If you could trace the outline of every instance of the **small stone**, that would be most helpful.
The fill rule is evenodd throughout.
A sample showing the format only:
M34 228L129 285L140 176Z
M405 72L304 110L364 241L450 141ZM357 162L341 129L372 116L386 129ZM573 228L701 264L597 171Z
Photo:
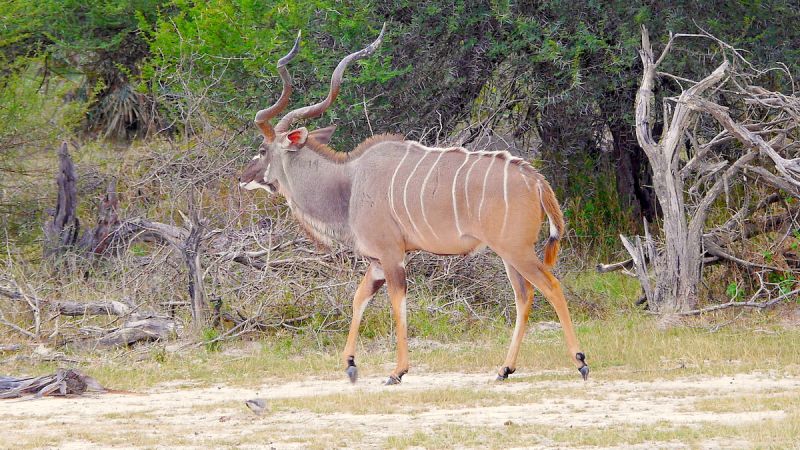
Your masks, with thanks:
M245 401L246 406L257 415L261 415L266 408L267 404L265 400L260 398L255 398L257 399L252 399Z

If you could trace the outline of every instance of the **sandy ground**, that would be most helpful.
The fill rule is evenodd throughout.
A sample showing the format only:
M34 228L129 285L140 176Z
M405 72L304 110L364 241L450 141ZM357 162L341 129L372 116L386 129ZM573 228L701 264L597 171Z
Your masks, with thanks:
M146 392L105 394L78 398L51 398L0 401L0 448L32 447L85 448L304 448L309 445L324 447L344 446L358 448L386 446L389 436L405 436L417 431L429 432L439 426L451 424L502 428L510 424L537 427L606 427L670 422L677 425L706 423L739 424L784 416L784 411L717 413L696 411L692 406L696 400L798 390L800 379L757 374L647 382L593 379L587 381L529 381L497 383L491 381L492 374L416 373L408 375L400 386L381 386L382 379L367 377L354 386L343 380L311 379L293 382L268 382L253 388L218 386L198 388L188 383L174 383L155 387ZM462 387L474 391L503 394L540 389L549 394L529 403L510 405L498 404L423 408L410 413L315 413L312 408L272 409L258 417L245 407L244 400L258 397L274 403L287 398L314 398L334 394L352 394L354 401L372 392L431 391ZM397 405L400 412L407 405Z

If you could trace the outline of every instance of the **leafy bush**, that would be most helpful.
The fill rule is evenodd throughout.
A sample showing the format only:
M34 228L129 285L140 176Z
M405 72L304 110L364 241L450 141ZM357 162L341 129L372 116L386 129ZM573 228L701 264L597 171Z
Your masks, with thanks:
M132 93L130 83L138 73L138 65L149 50L138 29L141 23L154 22L160 8L167 3L163 0L47 0L35 2L19 0L0 3L0 12L4 25L0 30L0 70L13 70L19 57L32 56L40 59L43 79L68 76L81 84L72 93L72 97L91 103L85 114L84 129L106 136L127 137L130 130L134 132L148 128L150 119L143 114L147 105L145 99Z
M333 69L344 56L367 45L374 40L380 27L368 4L324 0L271 3L223 0L208 2L176 1L170 15L162 14L154 27L148 29L151 56L144 65L143 78L171 124L198 126L197 120L211 116L215 125L220 123L237 128L250 123L255 111L274 103L282 87L275 68L278 59L288 52L298 30L304 31L300 54L290 66L295 88L290 108L312 104L324 98ZM386 56L385 46L372 57L358 63L362 69L349 68L340 98L319 122L362 120L363 86L390 80L397 72L390 68L391 59Z
M65 78L44 78L41 72L42 60L30 60L17 72L11 72L0 79L0 154L5 163L10 163L9 157L13 155L19 156L18 151L26 145L39 145L44 142L51 143L56 140L70 136L81 122L86 105L81 101L64 102L63 98L75 90L76 82Z

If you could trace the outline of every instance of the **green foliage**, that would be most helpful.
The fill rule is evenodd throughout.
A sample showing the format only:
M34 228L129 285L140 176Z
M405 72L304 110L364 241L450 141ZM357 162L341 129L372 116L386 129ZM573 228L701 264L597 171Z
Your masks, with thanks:
M603 167L603 160L599 161L590 155L580 155L570 161L558 160L549 162L547 172L558 173L562 171L553 167L568 167L563 172L583 174L579 177L570 178L571 183L558 182L557 197L566 199L562 208L571 235L578 237L577 241L587 249L592 248L592 253L601 258L612 257L608 252L617 247L619 230L628 230L634 227L631 215L623 209L619 202L615 182L607 167Z
M75 88L75 83L67 79L43 78L40 72L42 65L41 60L28 60L26 65L21 67L19 71L11 72L0 79L0 151L5 152L18 149L20 145L40 141L52 141L61 136L69 136L80 122L86 106L80 102L71 102L65 105L61 99Z
M798 279L790 272L770 272L767 278L770 283L777 284L780 295L786 295L797 289L798 283Z
M207 327L202 330L201 335L201 339L204 345L204 348L209 352L217 352L221 350L221 340L219 340L220 335L219 331L215 328L211 327Z
M741 301L744 297L744 293L736 282L732 282L727 285L726 292L727 297L731 300Z
M0 28L0 70L13 69L19 57L30 56L41 58L43 78L68 76L82 84L74 90L71 97L91 102L98 101L86 111L84 129L124 137L129 128L136 129L148 126L149 118L144 116L146 101L130 90L130 79L138 73L138 64L148 51L138 29L142 23L153 22L164 0L48 0L37 2L14 0L0 4L0 15L8 25Z
M150 355L153 361L159 364L165 364L168 359L168 355L165 347L160 345L154 345L150 350Z
M219 121L235 124L250 122L255 111L273 103L282 88L275 67L278 59L288 52L298 30L304 31L300 54L290 66L295 88L291 104L297 107L317 102L327 94L329 78L339 60L349 53L365 46L377 37L380 24L373 16L370 6L359 2L345 3L331 0L293 1L278 4L247 1L217 0L209 2L175 1L173 10L160 16L155 26L148 31L151 54L143 69L143 77L156 97L172 99L182 95L206 96L199 108ZM361 103L362 94L354 92L366 84L388 82L399 72L390 68L391 60L382 49L370 59L359 63L363 69L349 68L340 98L321 121L332 120L340 113L347 118L363 115L362 110L344 111L342 106ZM168 116L182 118L183 104L171 104L167 101L161 103Z
M62 98L73 91L75 83L68 79L42 78L40 70L43 63L39 60L17 61L18 70L4 73L0 70L0 227L5 231L12 242L25 247L34 242L41 234L42 192L31 187L45 179L32 178L40 172L50 173L50 171L37 166L37 162L33 157L45 150L54 148L58 141L73 136L84 117L87 104L79 101L64 103ZM0 248L5 255L7 240L3 238Z

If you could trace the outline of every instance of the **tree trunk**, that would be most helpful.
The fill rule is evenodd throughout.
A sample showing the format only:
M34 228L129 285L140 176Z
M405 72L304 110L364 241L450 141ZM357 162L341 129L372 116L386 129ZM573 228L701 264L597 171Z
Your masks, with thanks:
M613 151L612 156L615 162L617 193L622 208L629 211L635 217L652 223L656 218L658 209L656 199L652 187L652 175L646 154L637 143L633 127L621 120L611 120L608 124L613 140Z
M694 309L697 304L698 287L701 281L702 257L702 227L696 224L704 220L693 220L690 226L684 199L684 182L680 164L680 151L684 143L684 134L694 113L687 102L719 83L724 78L727 67L726 61L711 74L683 92L674 103L674 110L669 120L666 114L669 108L665 107L664 128L658 141L653 138L652 124L656 123L651 110L655 102L653 90L657 67L661 59L655 61L647 30L642 26L642 47L640 54L643 65L643 77L635 100L635 116L637 140L647 156L653 171L653 186L663 213L664 250L659 256L653 252L651 261L655 261L655 286L651 289L649 275L638 275L648 297L648 306L658 313L672 313ZM668 47L661 56L667 53Z
M77 203L77 190L76 183L77 179L74 164L68 151L68 144L64 141L58 150L59 164L59 171L57 178L58 191L56 208L52 213L52 219L46 222L44 228L45 241L43 245L44 256L51 256L62 252L76 244L80 226L76 215Z
M189 294L191 301L191 309L194 327L199 330L208 325L209 315L209 309L206 297L203 280L203 269L201 263L201 247L204 235L205 225L204 221L200 219L199 214L193 201L194 196L192 191L189 198L190 214L190 222L186 224L189 228L189 234L181 249L188 267L189 282L188 283Z
M108 249L110 235L118 225L116 183L111 181L99 207L97 225L78 238L80 231L80 223L76 214L79 201L77 194L77 177L75 167L68 150L68 146L65 141L58 150L59 164L59 171L56 181L58 187L56 208L52 214L52 220L48 220L44 227L45 241L43 246L44 256L50 256L64 253L72 249L96 255L102 254Z

